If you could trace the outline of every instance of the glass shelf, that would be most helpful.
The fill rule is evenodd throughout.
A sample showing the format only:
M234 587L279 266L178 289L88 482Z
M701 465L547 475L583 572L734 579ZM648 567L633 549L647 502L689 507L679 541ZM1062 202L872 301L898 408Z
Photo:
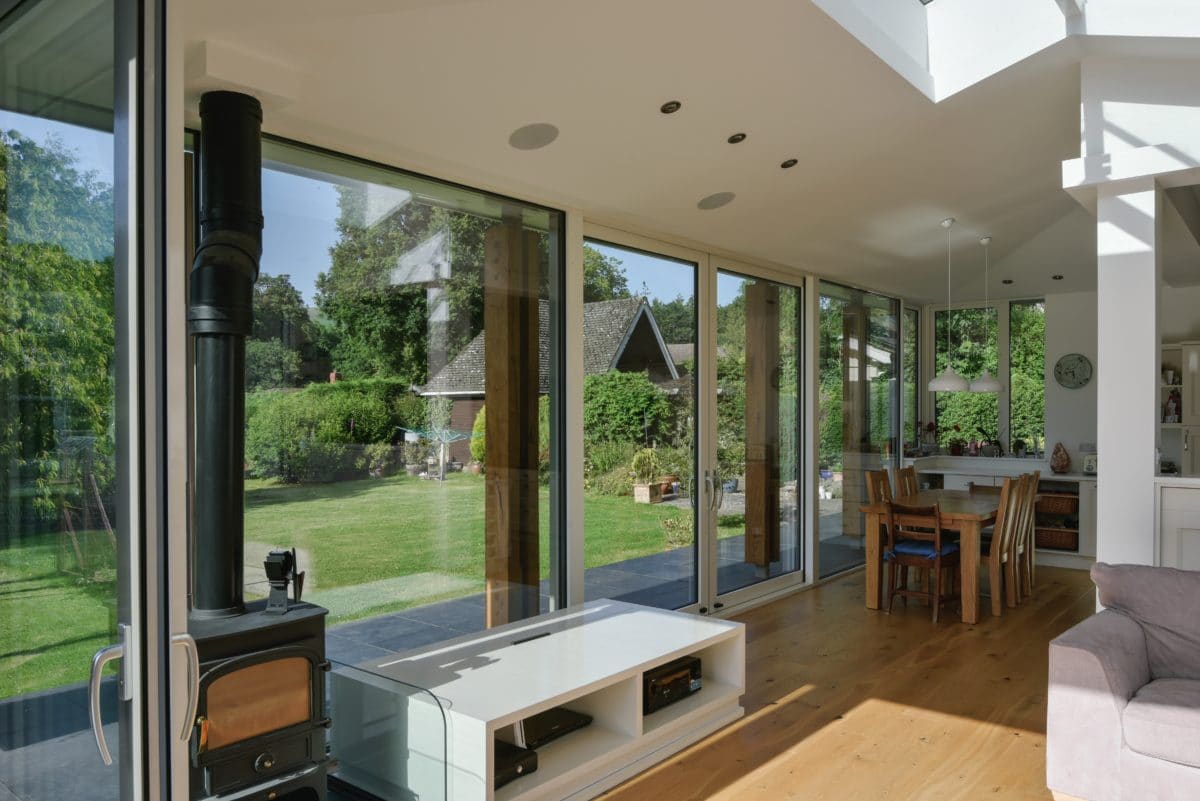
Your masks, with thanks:
M328 675L331 725L329 740L334 769L331 775L331 787L346 785L352 791L364 792L386 801L448 801L447 730L445 709L441 700L428 690L361 667L356 667L331 660L332 667Z

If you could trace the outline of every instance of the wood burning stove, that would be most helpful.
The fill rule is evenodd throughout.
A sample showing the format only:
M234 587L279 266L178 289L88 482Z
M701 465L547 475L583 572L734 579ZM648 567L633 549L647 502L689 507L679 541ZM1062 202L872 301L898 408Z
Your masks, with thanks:
M190 628L202 658L198 713L191 741L191 798L198 799L231 797L275 801L325 798L326 732L330 720L325 716L325 673L329 667L324 655L324 620L327 610L307 603L291 603L283 615L267 613L265 600L249 604L245 613L234 617L193 620Z
M200 666L197 713L192 729L190 795L193 800L284 801L326 801L325 690L325 609L286 597L286 576L270 575L273 588L282 581L283 595L245 604L243 592L243 554L245 337L251 332L253 288L261 254L261 106L253 97L233 92L209 92L201 98L199 241L192 268L188 324L195 347L195 464L191 607L188 630L196 642ZM294 570L294 558L270 561L273 572Z

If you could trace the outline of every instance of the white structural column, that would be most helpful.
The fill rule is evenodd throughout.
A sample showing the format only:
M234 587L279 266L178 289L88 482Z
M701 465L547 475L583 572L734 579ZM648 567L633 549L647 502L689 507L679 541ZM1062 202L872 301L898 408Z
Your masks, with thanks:
M1153 177L1097 186L1097 249L1098 331L1096 379L1098 383L1098 451L1103 459L1098 485L1097 520L1097 559L1112 563L1154 564L1154 482L1157 468L1155 448L1159 358L1158 306L1161 271L1161 206L1163 196Z

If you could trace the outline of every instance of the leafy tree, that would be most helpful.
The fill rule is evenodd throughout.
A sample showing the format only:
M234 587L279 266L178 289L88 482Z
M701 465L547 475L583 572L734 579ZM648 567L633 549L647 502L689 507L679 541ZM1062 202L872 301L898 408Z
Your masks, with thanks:
M301 293L292 285L289 274L274 276L261 272L254 286L254 308L253 337L263 342L273 340L296 343L313 338L314 332Z
M583 263L584 303L630 297L627 279L623 270L621 260L604 254L592 246L585 244L583 250Z
M1029 303L1014 303L1010 305L1010 360L1011 364L1010 417L1011 439L1022 438L1031 446L1036 442L1044 446L1045 426L1045 306L1043 302Z
M20 527L53 522L58 512L53 481L82 492L81 476L61 475L58 454L65 434L91 437L101 458L92 465L102 489L112 475L106 458L113 450L114 268L112 188L77 168L73 154L54 137L40 145L15 131L0 133L0 498L24 497L3 519ZM33 493L14 493L14 483Z
M695 298L680 295L670 301L650 300L650 306L665 343L694 343L696 338Z
M950 362L961 375L971 378L979 376L985 368L995 375L998 371L997 340L998 336L997 315L995 308L955 309L949 316L945 311L935 314L936 354L935 373L939 374ZM1003 433L998 430L998 395L987 393L958 392L954 393L937 393L936 408L939 444L946 447L951 439L1000 439ZM950 340L950 357L948 363L946 348L948 325ZM959 426L960 432L952 430L955 425Z
M321 342L329 349L334 368L347 378L394 377L421 385L429 378L431 345L436 347L432 368L437 370L482 330L484 299L483 274L485 234L498 221L409 200L378 220L372 216L364 187L339 187L338 240L331 250L331 270L318 276L316 304L326 322L320 329ZM431 322L426 283L399 283L394 273L402 256L439 235L447 239L451 268L439 283L448 304L448 323ZM543 291L549 283L549 239L540 237Z
M251 339L246 342L245 350L246 382L248 391L295 386L302 366L300 352L287 348L279 339Z

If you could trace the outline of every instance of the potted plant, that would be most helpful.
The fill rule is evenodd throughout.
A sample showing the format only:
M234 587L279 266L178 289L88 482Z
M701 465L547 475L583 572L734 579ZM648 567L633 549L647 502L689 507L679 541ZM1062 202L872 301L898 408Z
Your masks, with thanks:
M1018 458L1023 458L1026 456L1027 444L1023 438L1015 438L1011 443L1013 455Z
M481 461L474 459L468 463L466 468L468 472L474 475L479 475L483 473L484 464Z
M631 466L635 481L634 486L634 502L651 504L658 503L662 500L661 486L654 480L660 474L660 465L656 452L650 448L646 448L637 452L632 459Z
M947 442L949 454L953 456L962 456L965 444L965 439L960 435L961 429L959 425L955 424L953 428L954 433Z

